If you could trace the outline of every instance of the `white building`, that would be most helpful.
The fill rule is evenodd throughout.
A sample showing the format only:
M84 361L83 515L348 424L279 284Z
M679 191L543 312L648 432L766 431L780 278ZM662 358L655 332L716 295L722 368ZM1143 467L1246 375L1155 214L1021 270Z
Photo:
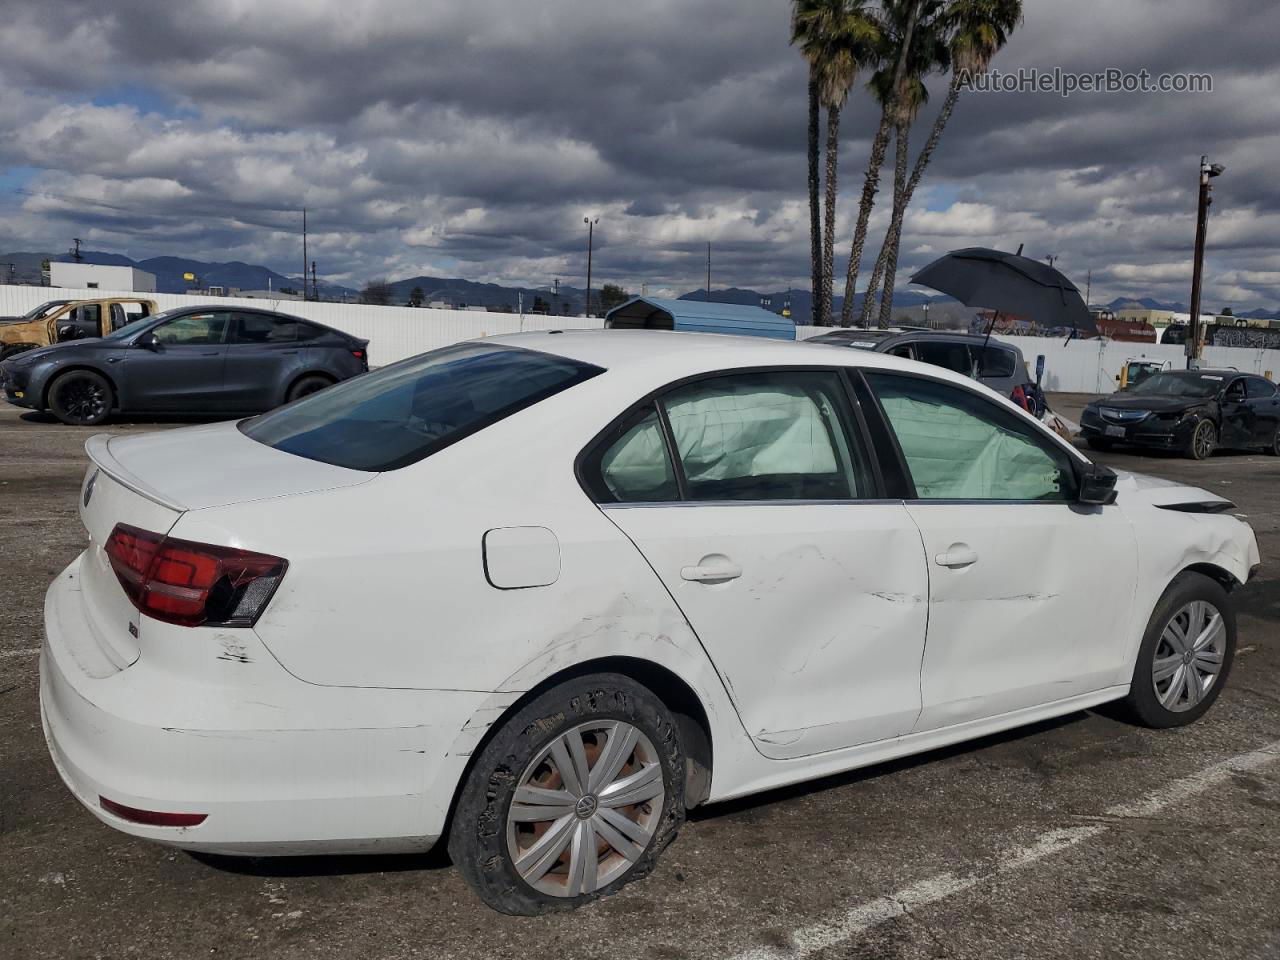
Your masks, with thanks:
M156 278L153 274L128 266L105 265L69 262L51 262L50 267L50 286L79 289L99 289L111 292L129 292L152 293L156 291Z

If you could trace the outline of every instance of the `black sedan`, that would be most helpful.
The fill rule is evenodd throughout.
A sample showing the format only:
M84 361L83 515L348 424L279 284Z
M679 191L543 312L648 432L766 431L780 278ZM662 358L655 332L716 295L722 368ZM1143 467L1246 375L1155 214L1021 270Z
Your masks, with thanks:
M368 370L367 341L285 314L247 308L214 309L204 306L180 308L137 320L100 339L71 340L20 354L0 364L0 385L8 402L36 410L49 410L66 424L98 425L113 413L249 414L265 411Z
M1119 443L1180 452L1191 459L1207 459L1217 448L1262 449L1273 455L1280 455L1280 398L1275 384L1262 377L1226 370L1163 371L1124 391L1092 402L1083 413L1080 433L1093 449L1105 450Z

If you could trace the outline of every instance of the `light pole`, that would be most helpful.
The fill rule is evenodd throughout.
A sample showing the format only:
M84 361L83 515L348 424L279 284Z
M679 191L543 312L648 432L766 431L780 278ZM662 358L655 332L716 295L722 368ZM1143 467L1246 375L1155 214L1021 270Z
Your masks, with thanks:
M924 325L927 329L929 326L929 311L930 305L927 300L923 305Z
M1191 302L1190 334L1186 347L1187 369L1196 369L1200 357L1201 323L1200 319L1204 256L1205 252L1209 209L1212 203L1212 187L1211 180L1221 175L1226 169L1222 164L1210 164L1205 156L1201 156L1199 193Z
M599 221L598 216L594 220L589 217L584 217L583 222L587 224L589 229L588 244L587 279L586 302L586 315L589 317L593 316L591 307L593 232L594 227Z

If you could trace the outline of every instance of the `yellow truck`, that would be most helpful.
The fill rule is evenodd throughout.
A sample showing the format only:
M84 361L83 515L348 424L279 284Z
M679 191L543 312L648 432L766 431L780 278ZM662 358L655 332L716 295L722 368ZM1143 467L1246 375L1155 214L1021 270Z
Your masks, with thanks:
M132 321L155 314L157 304L148 298L118 297L93 300L52 300L38 306L22 317L0 317L0 363L19 352L68 340L103 336Z

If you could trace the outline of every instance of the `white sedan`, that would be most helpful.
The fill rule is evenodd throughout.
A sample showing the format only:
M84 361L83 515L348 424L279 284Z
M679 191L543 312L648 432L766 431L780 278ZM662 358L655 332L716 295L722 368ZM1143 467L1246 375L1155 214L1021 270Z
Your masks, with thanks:
M957 374L885 355L763 340L647 331L549 332L475 341L415 357L254 419L133 437L92 438L80 510L91 543L48 590L40 701L51 755L70 790L110 827L181 848L229 854L419 851L444 839L456 865L484 900L502 912L530 914L587 902L646 874L692 807L884 761L1118 700L1143 724L1169 728L1199 719L1219 695L1231 666L1237 631L1231 595L1260 564L1253 530L1213 493L1100 468L1011 404Z

